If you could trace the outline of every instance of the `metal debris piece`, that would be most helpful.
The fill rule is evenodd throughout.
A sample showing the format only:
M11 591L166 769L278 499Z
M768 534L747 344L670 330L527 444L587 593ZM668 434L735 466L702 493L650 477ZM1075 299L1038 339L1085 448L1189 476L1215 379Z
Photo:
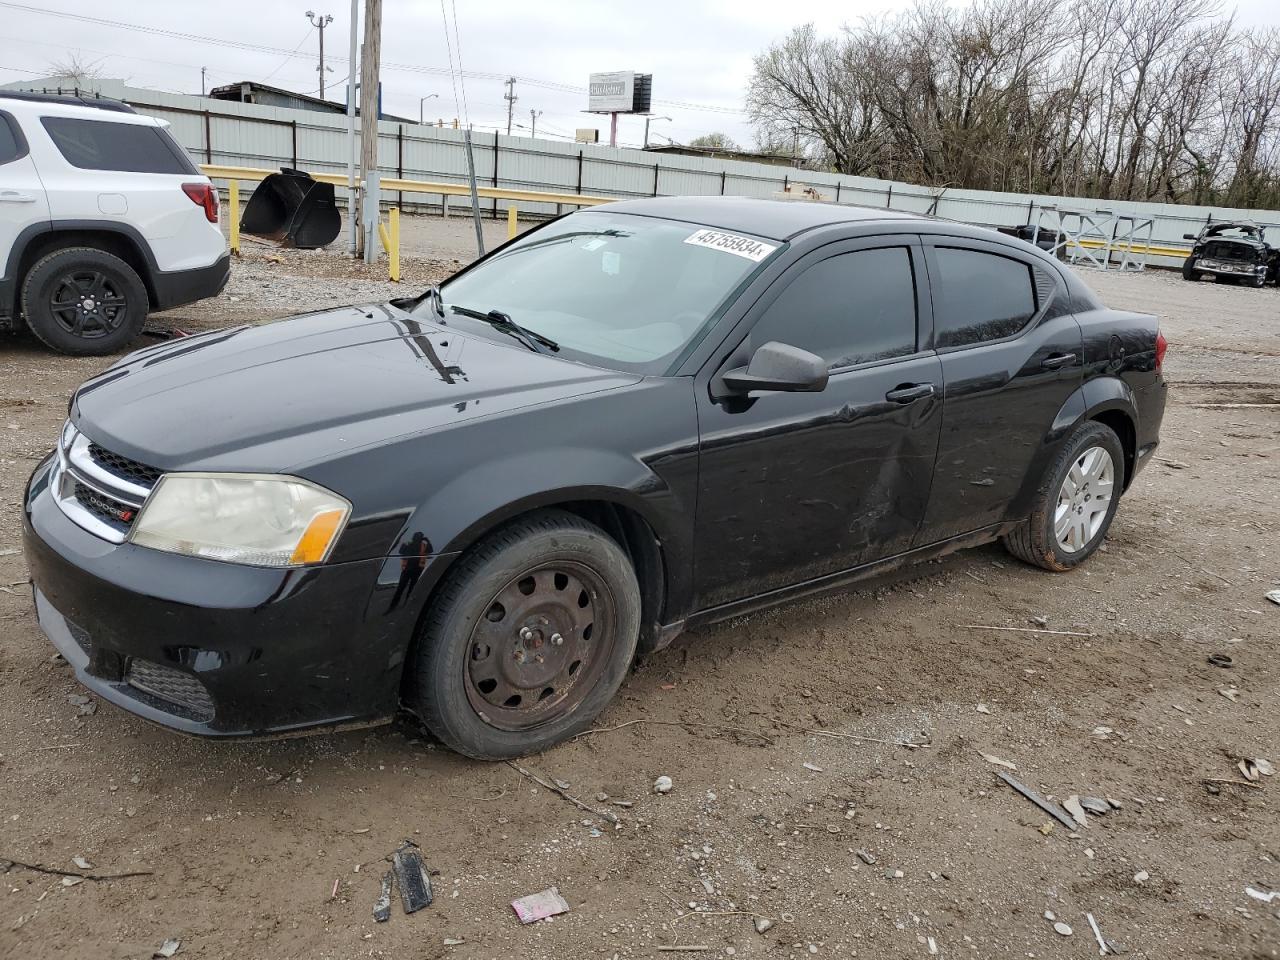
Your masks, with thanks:
M1260 777L1257 767L1252 760L1245 759L1238 762L1237 767L1240 771L1242 775L1247 781L1256 782Z
M511 904L521 923L527 924L568 912L569 906L556 887L553 886L543 891L516 899Z
M71 887L79 884L83 882L85 878L78 876L63 876L61 879L61 885L65 887Z
M179 939L171 938L164 941L162 945L153 953L152 958L171 958L180 950L182 941Z
M1063 801L1062 806L1072 817L1080 827L1085 827L1088 825L1085 811L1077 795L1071 795Z
M1280 891L1272 891L1264 892L1251 887L1246 887L1245 891L1247 895L1266 904L1270 904L1274 901L1280 898Z
M983 703L979 703L976 707L976 711L983 714L991 714L991 709L987 704Z
M411 914L431 904L434 899L429 875L415 844L408 840L393 854L393 867L405 914Z
M86 695L76 694L69 694L66 698L67 702L72 705L78 706L87 705L90 701L90 697Z
M1224 697L1234 703L1239 702L1240 695L1240 691L1233 687L1231 688L1219 688L1217 692Z
M824 772L824 768L814 763L805 761L802 765L804 768L813 772Z
M1233 665L1233 658L1227 654L1219 653L1215 653L1209 655L1206 659L1207 663L1213 666L1225 669L1230 669Z
M1047 801L1037 793L1002 771L994 771L996 776L1000 778L1022 795L1052 817L1069 830L1074 830L1076 825L1068 815L1058 806Z
M1274 765L1268 760L1261 758L1253 758L1251 762L1260 774L1264 776L1272 776L1274 773Z
M1265 594L1266 599L1276 604L1280 605L1280 590L1274 590Z
M856 852L856 856L864 863L868 865L874 865L877 861L876 857L864 849L858 849Z
M92 863L82 856L76 856L72 858L73 864L81 870L89 870L93 867Z
M390 900L394 875L392 871L387 871L382 878L380 895L374 906L373 915L376 922L386 922L390 916Z
M1105 740L1114 732L1113 728L1108 727L1103 725L1099 725L1092 729L1091 735L1096 738Z
M1103 937L1094 917L1091 913L1087 913L1086 916L1088 922L1099 946L1099 956L1106 956L1110 951L1107 943Z

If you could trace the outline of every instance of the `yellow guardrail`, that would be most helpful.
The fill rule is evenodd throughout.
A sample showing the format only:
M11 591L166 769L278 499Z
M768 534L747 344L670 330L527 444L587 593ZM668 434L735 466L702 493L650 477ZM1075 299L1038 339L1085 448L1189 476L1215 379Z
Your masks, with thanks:
M555 193L492 187L477 187L478 198L511 201L508 211L508 237L516 235L517 202L532 202L577 206L592 206L613 202L615 198L565 193ZM201 164L200 171L210 178L228 181L228 198L230 210L229 237L230 248L236 255L240 253L239 210L239 183L243 181L258 182L279 171L256 168ZM413 180L397 178L384 178L379 181L381 191L402 193L419 193L443 196L470 196L470 186L466 184ZM379 222L379 235L390 261L389 273L392 280L400 280L399 209L394 207L390 212L391 228ZM310 173L315 180L341 187L348 187L347 177L342 174Z
M1175 258L1184 258L1189 255L1191 248L1187 247L1183 248L1142 244L1130 244L1118 243L1111 245L1112 249L1118 251L1123 250L1132 253ZM1091 249L1102 249L1108 245L1105 241L1084 239L1073 242L1080 246Z

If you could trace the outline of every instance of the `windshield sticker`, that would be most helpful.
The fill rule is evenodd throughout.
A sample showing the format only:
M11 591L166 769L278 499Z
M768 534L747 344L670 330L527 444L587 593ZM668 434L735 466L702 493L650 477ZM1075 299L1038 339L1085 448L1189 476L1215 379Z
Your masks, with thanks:
M684 243L705 247L740 256L758 263L772 253L778 247L748 237L710 229L701 229L685 239Z

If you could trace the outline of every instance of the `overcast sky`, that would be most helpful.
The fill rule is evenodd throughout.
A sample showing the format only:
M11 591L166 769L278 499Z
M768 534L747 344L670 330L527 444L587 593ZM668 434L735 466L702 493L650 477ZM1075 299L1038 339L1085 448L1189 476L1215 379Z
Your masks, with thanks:
M507 125L502 75L517 75L515 121L527 135L531 109L542 110L538 134L571 138L575 127L596 126L607 141L607 119L585 114L587 74L598 71L632 70L654 74L654 113L674 119L652 122L652 138L682 141L717 129L750 146L752 134L741 110L752 57L797 24L813 20L824 33L900 6L888 0L640 0L444 0L451 24L455 3L462 66L471 76L465 79L466 113L478 129ZM46 75L50 63L73 53L95 64L104 76L126 79L131 85L198 94L201 66L207 67L210 87L248 78L307 93L317 93L318 35L304 16L308 8L334 17L325 34L329 99L343 100L351 0L223 0L209 5L169 0L29 0L25 3L0 2L0 83ZM438 95L425 104L426 116L449 119L463 112L461 88L455 102L440 4L437 0L384 0L383 51L384 111L416 118L421 96ZM1249 24L1280 23L1274 0L1239 0L1238 19ZM643 118L622 117L619 142L638 146L643 136ZM116 22L112 25L54 15L58 12ZM147 32L137 26L185 34L188 39ZM248 50L226 45L225 41L275 49Z

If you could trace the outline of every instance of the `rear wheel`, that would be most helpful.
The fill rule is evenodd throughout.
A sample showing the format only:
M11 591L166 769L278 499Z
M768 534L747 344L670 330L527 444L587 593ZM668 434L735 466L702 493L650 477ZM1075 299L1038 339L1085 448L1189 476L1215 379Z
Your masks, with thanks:
M1030 517L1004 537L1004 544L1011 554L1025 562L1056 572L1069 570L1086 560L1102 542L1114 516L1124 484L1124 450L1116 433L1104 424L1090 421L1078 427L1048 469L1034 499Z
M1182 269L1182 274L1184 279L1190 281L1199 281L1201 274L1194 269L1196 260L1195 256L1190 256L1185 259Z
M460 560L428 613L416 646L416 658L406 698L430 730L446 745L460 753L480 759L504 759L543 750L584 730L618 690L635 653L640 623L639 585L626 553L601 529L565 511L544 511L518 521L485 539Z
M98 249L82 247L55 251L38 260L26 275L22 291L22 306L27 325L34 335L47 346L62 353L76 355L102 355L117 352L137 338L143 327L150 305L146 289L136 272L121 259Z

